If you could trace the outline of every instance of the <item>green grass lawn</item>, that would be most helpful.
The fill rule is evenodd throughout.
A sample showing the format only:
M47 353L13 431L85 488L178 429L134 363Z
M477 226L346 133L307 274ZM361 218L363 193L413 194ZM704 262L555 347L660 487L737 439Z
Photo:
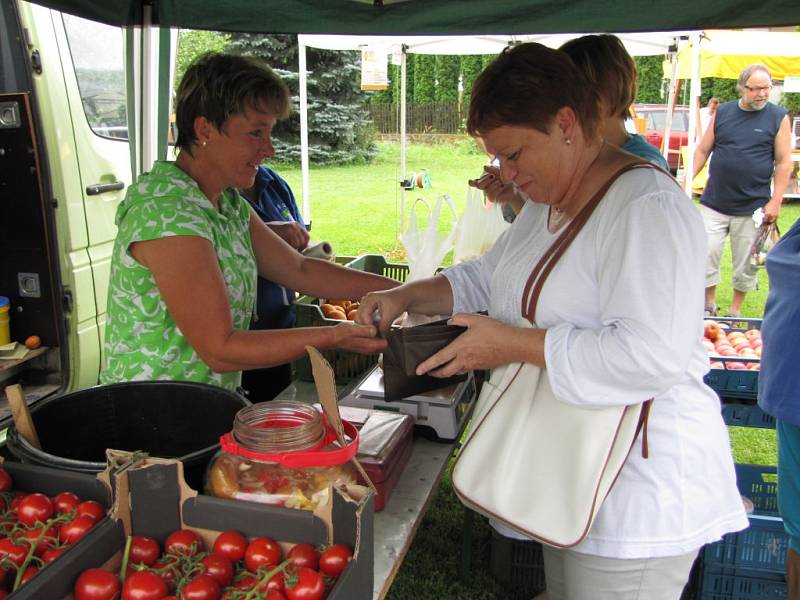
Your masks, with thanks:
M378 159L373 164L339 167L312 167L310 175L312 239L331 241L338 255L382 254L397 262L404 262L404 251L399 241L400 201L399 145L382 142ZM464 510L452 491L448 475L446 475L388 596L389 600L465 599L480 600L514 597L513 592L494 580L490 566L491 531L483 518L475 518L471 526L472 544L471 559L463 579L461 571L461 542L465 534L463 523ZM433 185L430 189L416 189L405 194L407 211L415 198L422 198L432 204L441 193L451 195L459 212L463 209L468 179L479 175L486 158L469 139L456 143L426 145L414 144L408 147L407 170L417 172L425 169L432 175ZM776 464L775 430L730 427L734 458L741 463ZM761 317L768 292L767 272L760 270L758 290L748 295L742 311L743 316ZM722 284L718 285L717 302L724 313L731 301L730 250L726 247L722 260ZM779 223L781 231L786 231L800 215L800 203L784 206ZM301 202L301 176L299 167L280 167L279 171L289 182ZM449 226L449 216L444 225Z

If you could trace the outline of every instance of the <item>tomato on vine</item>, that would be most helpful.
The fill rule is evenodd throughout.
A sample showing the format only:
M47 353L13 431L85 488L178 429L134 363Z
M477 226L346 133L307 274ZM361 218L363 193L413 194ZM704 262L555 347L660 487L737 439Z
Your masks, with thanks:
M121 590L121 585L118 577L112 573L100 568L92 568L81 573L76 582L73 591L76 600L114 600L118 598Z

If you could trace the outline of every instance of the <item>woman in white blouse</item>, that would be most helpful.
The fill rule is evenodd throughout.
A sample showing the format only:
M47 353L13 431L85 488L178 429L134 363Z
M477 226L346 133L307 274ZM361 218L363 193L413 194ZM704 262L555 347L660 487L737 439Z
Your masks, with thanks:
M670 176L654 168L637 168L623 174L613 183L588 221L549 276L538 301L535 328L518 328L523 288L533 267L562 230L607 180L623 166L639 160L604 142L598 132L597 98L568 57L561 52L536 44L522 44L506 51L482 73L474 85L467 126L490 155L500 160L500 178L513 182L529 197L513 225L482 258L455 266L434 277L365 296L357 319L370 324L376 311L383 331L404 311L427 314L454 314L450 322L469 328L463 335L419 365L417 372L442 377L524 360L546 368L555 394L562 402L588 407L638 403L654 397L648 425L649 458L644 459L638 439L586 538L571 550L545 548L545 572L550 600L678 600L700 547L748 524L737 488L728 437L716 394L702 382L709 363L701 342L705 236L700 214ZM488 309L488 316L469 314ZM502 534L514 534L496 523Z

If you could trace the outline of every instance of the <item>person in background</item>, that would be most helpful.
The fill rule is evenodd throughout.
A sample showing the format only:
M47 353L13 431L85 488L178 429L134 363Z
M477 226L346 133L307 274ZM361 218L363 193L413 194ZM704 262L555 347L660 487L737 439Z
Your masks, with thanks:
M714 97L711 97L708 102L706 107L699 110L699 121L700 133L697 138L702 138L702 136L711 124L716 113L716 111L720 103L718 98Z
M766 268L769 279L769 291L761 327L763 345L758 383L758 405L763 411L776 419L778 455L778 508L783 520L783 526L789 537L789 546L786 559L787 598L800 598L800 392L800 371L797 367L796 353L797 341L800 337L800 305L797 300L800 287L800 219L792 226L767 255Z
M380 276L340 267L328 261L306 258L267 227L237 190L252 188L261 163L275 154L270 135L277 120L286 116L290 105L289 89L260 59L213 53L200 57L189 67L177 90L176 111L178 157L174 162L158 161L131 185L117 211L118 234L112 251L105 344L105 364L99 379L104 384L126 381L163 380L194 381L236 390L242 370L276 366L304 355L306 345L374 353L386 348L373 327L344 322L338 326L249 331L256 295L256 275L318 297L357 298L369 291L391 288L398 283Z
M415 372L440 377L517 362L529 362L546 369L557 400L588 409L612 405L634 405L653 397L648 424L649 459L643 458L641 436L634 444L587 537L572 549L544 548L545 575L550 600L678 600L700 547L748 524L736 483L729 439L716 393L702 382L709 362L698 333L702 329L701 298L703 267L696 257L706 249L703 225L696 207L668 173L602 140L598 98L582 73L564 52L528 42L508 48L475 80L466 128L499 163L501 183L515 183L528 197L515 222L482 257L455 265L437 276L362 297L356 320L372 324L375 310L380 315L379 330L385 330L401 313L452 314L450 323L468 328L450 344L421 363ZM528 275L563 230L614 175L635 164L615 180L551 273L539 296L533 328L518 327ZM504 537L520 536L494 518L492 524ZM487 309L488 316L472 314Z
M310 238L289 184L273 170L261 164L258 170L253 186L242 190L242 194L261 220L290 246L298 251L305 250ZM255 330L292 328L295 323L295 291L259 276L257 283L256 307L250 329ZM255 402L271 400L290 384L292 376L291 362L270 368L247 370L242 373L242 387L248 391L250 400Z
M560 50L566 53L588 81L590 86L597 92L600 118L600 133L606 142L636 156L642 157L669 172L668 163L661 153L641 135L628 132L625 125L629 110L635 98L637 87L637 73L635 63L620 40L615 35L589 35L571 40L561 46ZM469 185L482 189L490 200L500 201L509 206L517 215L526 199L513 184L503 184L498 176L499 171L496 167L486 166L485 175L478 180L470 180Z
M769 70L763 64L754 64L745 68L739 76L736 86L741 98L718 105L712 124L695 149L693 179L700 172L710 155L709 176L700 201L708 242L704 312L708 317L718 314L715 289L720 282L720 261L726 238L730 236L733 272L733 297L727 315L739 317L747 292L757 288L756 268L750 264L750 250L757 231L753 215L756 210L763 209L763 222L777 221L792 168L790 127L786 109L769 102L772 80Z
M635 63L618 37L608 34L602 35L588 35L568 41L560 47L571 59L596 90L599 96L599 110L601 117L601 133L605 141L629 153L643 158L669 172L669 167L667 161L657 148L651 144L640 134L627 132L625 123L637 92L637 72Z

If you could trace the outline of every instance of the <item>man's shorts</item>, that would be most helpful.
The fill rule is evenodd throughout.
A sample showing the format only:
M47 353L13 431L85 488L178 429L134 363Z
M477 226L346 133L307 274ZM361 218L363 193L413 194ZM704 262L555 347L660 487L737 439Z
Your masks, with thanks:
M720 282L719 266L724 247L726 237L730 234L731 242L732 264L733 272L732 283L735 290L746 292L756 289L757 281L757 269L750 264L750 251L757 232L757 228L751 216L731 216L720 213L702 204L700 210L704 221L708 244L708 250L706 272L706 287L717 286Z

